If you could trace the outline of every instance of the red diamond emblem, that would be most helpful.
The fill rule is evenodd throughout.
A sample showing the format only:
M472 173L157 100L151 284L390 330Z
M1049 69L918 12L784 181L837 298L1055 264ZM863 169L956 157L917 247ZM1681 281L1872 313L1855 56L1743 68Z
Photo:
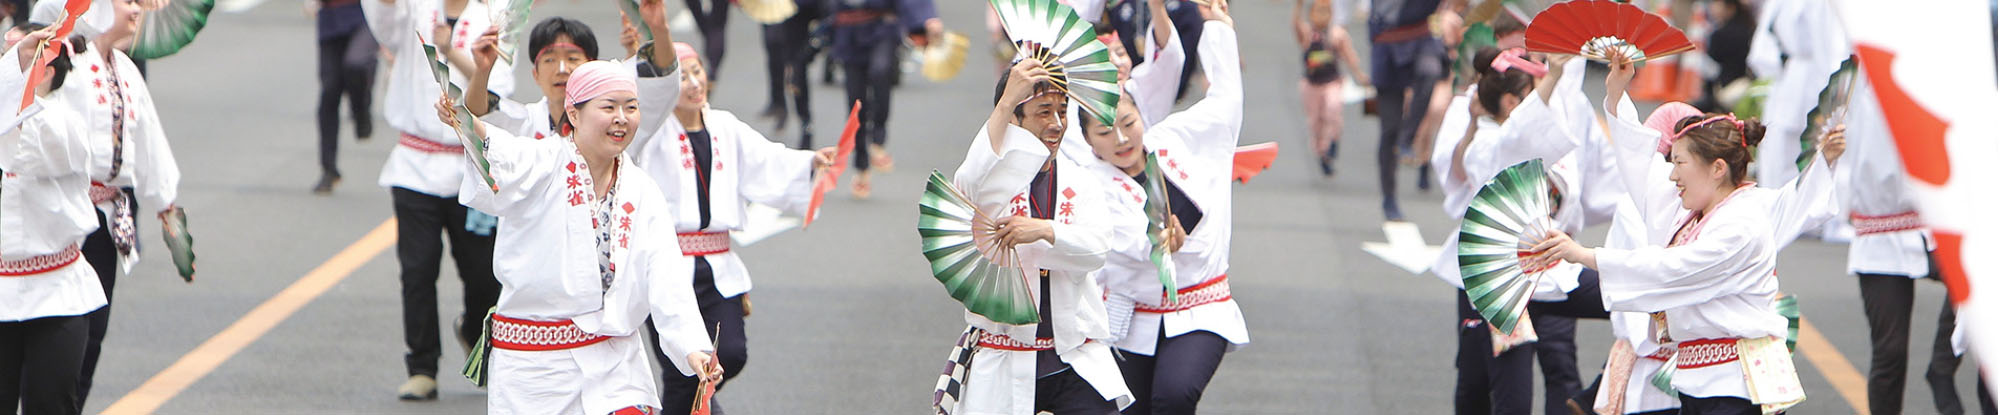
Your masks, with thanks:
M544 134L540 132L537 132L534 137L535 139L540 140L545 138Z
M94 73L99 71L99 66L94 64L90 67L90 70Z
M1063 192L1062 191L1063 196L1067 199L1074 199L1075 193L1072 188L1065 188Z
M566 167L567 168L569 172L574 173L576 172L576 165L574 162L570 162Z
M1158 156L1163 157L1167 156L1168 154L1167 150L1165 149L1161 149L1157 151Z
M635 209L635 206L629 202L626 202L622 207L624 211L628 214L632 213Z

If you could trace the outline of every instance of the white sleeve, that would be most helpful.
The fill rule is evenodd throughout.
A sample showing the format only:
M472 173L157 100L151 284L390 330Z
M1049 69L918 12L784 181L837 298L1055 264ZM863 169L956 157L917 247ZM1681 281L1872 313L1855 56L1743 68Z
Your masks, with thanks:
M149 209L165 210L176 202L181 173L144 78L134 73L119 79L126 84L125 94L129 97L128 105L135 107L136 114L127 118L128 129L136 135L131 142L137 144L133 158L138 175L135 179L135 189L140 202ZM122 54L117 58L119 67L131 66L129 62Z
M1243 115L1243 99L1242 82L1236 35L1230 26L1217 22L1209 22L1200 41L1200 60L1210 84L1205 97L1188 109L1168 116L1153 128L1171 131L1187 139L1186 146L1198 158L1205 160L1224 160L1224 165L1232 158L1240 135Z
M1490 136L1492 140L1476 139L1468 145L1462 166L1468 179L1478 181L1477 185L1482 185L1503 170L1516 164L1535 159L1542 159L1550 165L1576 148L1576 143L1568 138L1562 131L1567 128L1538 94L1530 94L1529 98L1516 107L1498 133Z
M479 117L479 119L489 125L503 129L513 134L524 136L532 134L530 126L533 121L529 120L530 115L526 105L504 97L490 101L492 107L486 115Z
M1772 190L1778 192L1770 214L1773 219L1771 230L1777 247L1787 246L1807 229L1818 229L1827 221L1838 215L1840 206L1835 199L1836 181L1830 167L1825 164L1823 157L1815 157L1803 172L1786 185Z
M1645 234L1639 237L1646 242L1663 244L1669 239L1680 211L1677 192L1669 179L1672 167L1661 159L1657 150L1659 132L1638 123L1634 106L1627 99L1620 102L1618 112L1607 116L1611 153L1615 169L1629 199L1638 210Z
M1141 48L1146 58L1144 62L1134 67L1129 81L1142 119L1149 127L1159 123L1173 112L1174 101L1185 64L1184 52L1178 31L1168 23L1170 34L1165 48L1156 47L1151 30L1146 30Z
M361 4L367 26L378 43L390 51L392 55L400 56L401 49L414 42L415 30L410 9L416 0L404 0L389 2L378 0L361 0Z
M749 201L770 206L792 215L803 215L810 202L813 186L813 151L792 149L782 144L770 140L749 126L731 117L725 125L711 125L724 127L733 135L738 146L740 159L737 165L741 167L737 192Z
M1761 228L1739 223L1712 223L1704 227L1702 236L1685 245L1670 247L1651 246L1634 249L1599 248L1596 253L1601 274L1600 284L1606 307L1610 311L1655 312L1704 303L1724 295L1748 291L1765 276L1752 273L1750 268L1769 251Z
M634 251L639 263L644 265L643 278L650 280L650 293L652 322L659 337L658 346L682 376L690 376L696 373L686 359L689 354L714 350L691 288L694 270L692 260L682 254L677 243L667 237L675 234L674 218L662 208L644 230L647 247L643 255ZM667 206L663 200L652 204L656 206Z
M673 119L673 112L678 103L681 89L681 80L684 73L677 63L664 75L651 77L638 77L637 84L640 100L641 118L638 131L644 134L657 134L662 127ZM634 58L626 62L636 70L644 65L651 65L643 58Z
M498 186L497 190L487 187L478 170L472 148L468 147L464 165L465 171L459 195L460 203L487 213L504 218L525 213L522 209L533 199L555 191L555 171L566 147L556 141L541 141L519 136L489 124L486 129L486 148L483 152L489 163L488 172Z

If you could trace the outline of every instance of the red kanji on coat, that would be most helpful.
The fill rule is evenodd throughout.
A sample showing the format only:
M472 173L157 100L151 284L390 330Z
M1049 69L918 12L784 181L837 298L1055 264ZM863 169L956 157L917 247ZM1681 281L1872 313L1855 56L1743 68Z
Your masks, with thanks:
M584 197L581 191L576 191L571 194L569 199L569 203L573 206L577 206L584 203Z
M631 227L631 221L630 217L623 217L619 219L620 224L619 226L621 230L626 231L630 231Z
M1069 202L1065 202L1060 205L1059 215L1065 216L1069 216L1073 215L1073 204Z

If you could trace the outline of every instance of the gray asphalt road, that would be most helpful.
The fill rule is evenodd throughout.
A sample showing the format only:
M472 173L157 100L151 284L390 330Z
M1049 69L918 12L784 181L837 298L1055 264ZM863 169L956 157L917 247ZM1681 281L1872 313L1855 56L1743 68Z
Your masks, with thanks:
M1276 414L1440 414L1452 410L1454 291L1431 276L1412 276L1360 251L1360 242L1383 240L1373 165L1376 123L1351 106L1337 178L1321 179L1306 151L1298 98L1298 50L1290 36L1289 2L1245 0L1236 5L1248 87L1243 144L1277 140L1286 150L1274 168L1238 189L1233 284L1255 340L1227 358L1202 404L1205 413ZM243 14L215 15L196 46L152 65L151 84L184 173L181 205L188 207L201 254L201 276L192 286L174 277L154 233L144 235L152 256L118 286L116 311L90 412L105 408L392 216L387 191L372 184L396 134L384 126L372 142L343 141L342 165L349 179L329 198L306 192L316 177L313 103L316 93L312 23L293 2L276 1ZM725 408L737 414L816 413L923 413L943 354L962 324L957 307L926 274L911 224L923 177L930 169L953 170L986 111L993 78L978 1L940 1L947 23L975 38L972 60L958 79L936 84L912 75L895 98L890 143L900 169L878 179L875 199L854 201L843 192L831 196L820 224L741 249L756 279L755 314L749 321L751 364L720 396ZM387 250L159 407L159 413L483 413L485 394L451 372L464 358L447 342L441 398L435 402L399 403L393 393L404 377L396 258ZM1845 246L1803 240L1784 253L1781 269L1785 290L1801 296L1804 312L1848 361L1865 369L1869 349L1854 279L1844 274ZM731 19L730 46L715 104L752 119L764 96L760 29L738 14ZM1923 282L1918 290L1908 402L1909 413L1931 413L1921 371L1943 289ZM608 3L556 0L537 7L536 16L563 15L582 19L599 29L604 51L615 51L616 14ZM1800 369L1811 399L1792 413L1831 414L1854 412L1818 366L1801 358ZM1410 189L1414 174L1404 169L1404 208L1434 243L1448 226L1438 195ZM834 137L844 116L844 92L833 86L814 86L818 137ZM1582 375L1593 376L1608 345L1608 324L1592 321L1579 325ZM458 283L448 263L440 287L444 314L456 313ZM1969 403L1972 380L1968 369L1958 379ZM796 131L773 135L789 143Z

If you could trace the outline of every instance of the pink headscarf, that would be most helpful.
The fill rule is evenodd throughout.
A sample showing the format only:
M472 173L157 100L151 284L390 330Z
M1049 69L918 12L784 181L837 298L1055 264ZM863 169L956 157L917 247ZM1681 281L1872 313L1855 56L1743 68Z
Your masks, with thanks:
M1110 32L1108 31L1098 35L1097 40L1103 43L1107 46L1118 45L1122 45L1121 41L1116 32Z
M590 61L577 67L571 74L567 82L564 107L573 107L577 104L614 92L622 91L636 94L636 72L627 66L607 61ZM569 135L566 130L563 135Z
M673 45L677 61L692 59L698 59L699 55L691 45L683 42L675 42Z
M1536 77L1546 76L1548 70L1544 65L1524 59L1525 49L1508 49L1503 51L1492 61L1491 66L1497 72L1504 73L1509 69L1517 69Z
M1664 156L1670 154L1673 141L1677 138L1676 124L1684 118L1703 115L1702 112L1688 104L1676 101L1663 104L1650 115L1643 125L1660 133L1657 146L1657 150Z

